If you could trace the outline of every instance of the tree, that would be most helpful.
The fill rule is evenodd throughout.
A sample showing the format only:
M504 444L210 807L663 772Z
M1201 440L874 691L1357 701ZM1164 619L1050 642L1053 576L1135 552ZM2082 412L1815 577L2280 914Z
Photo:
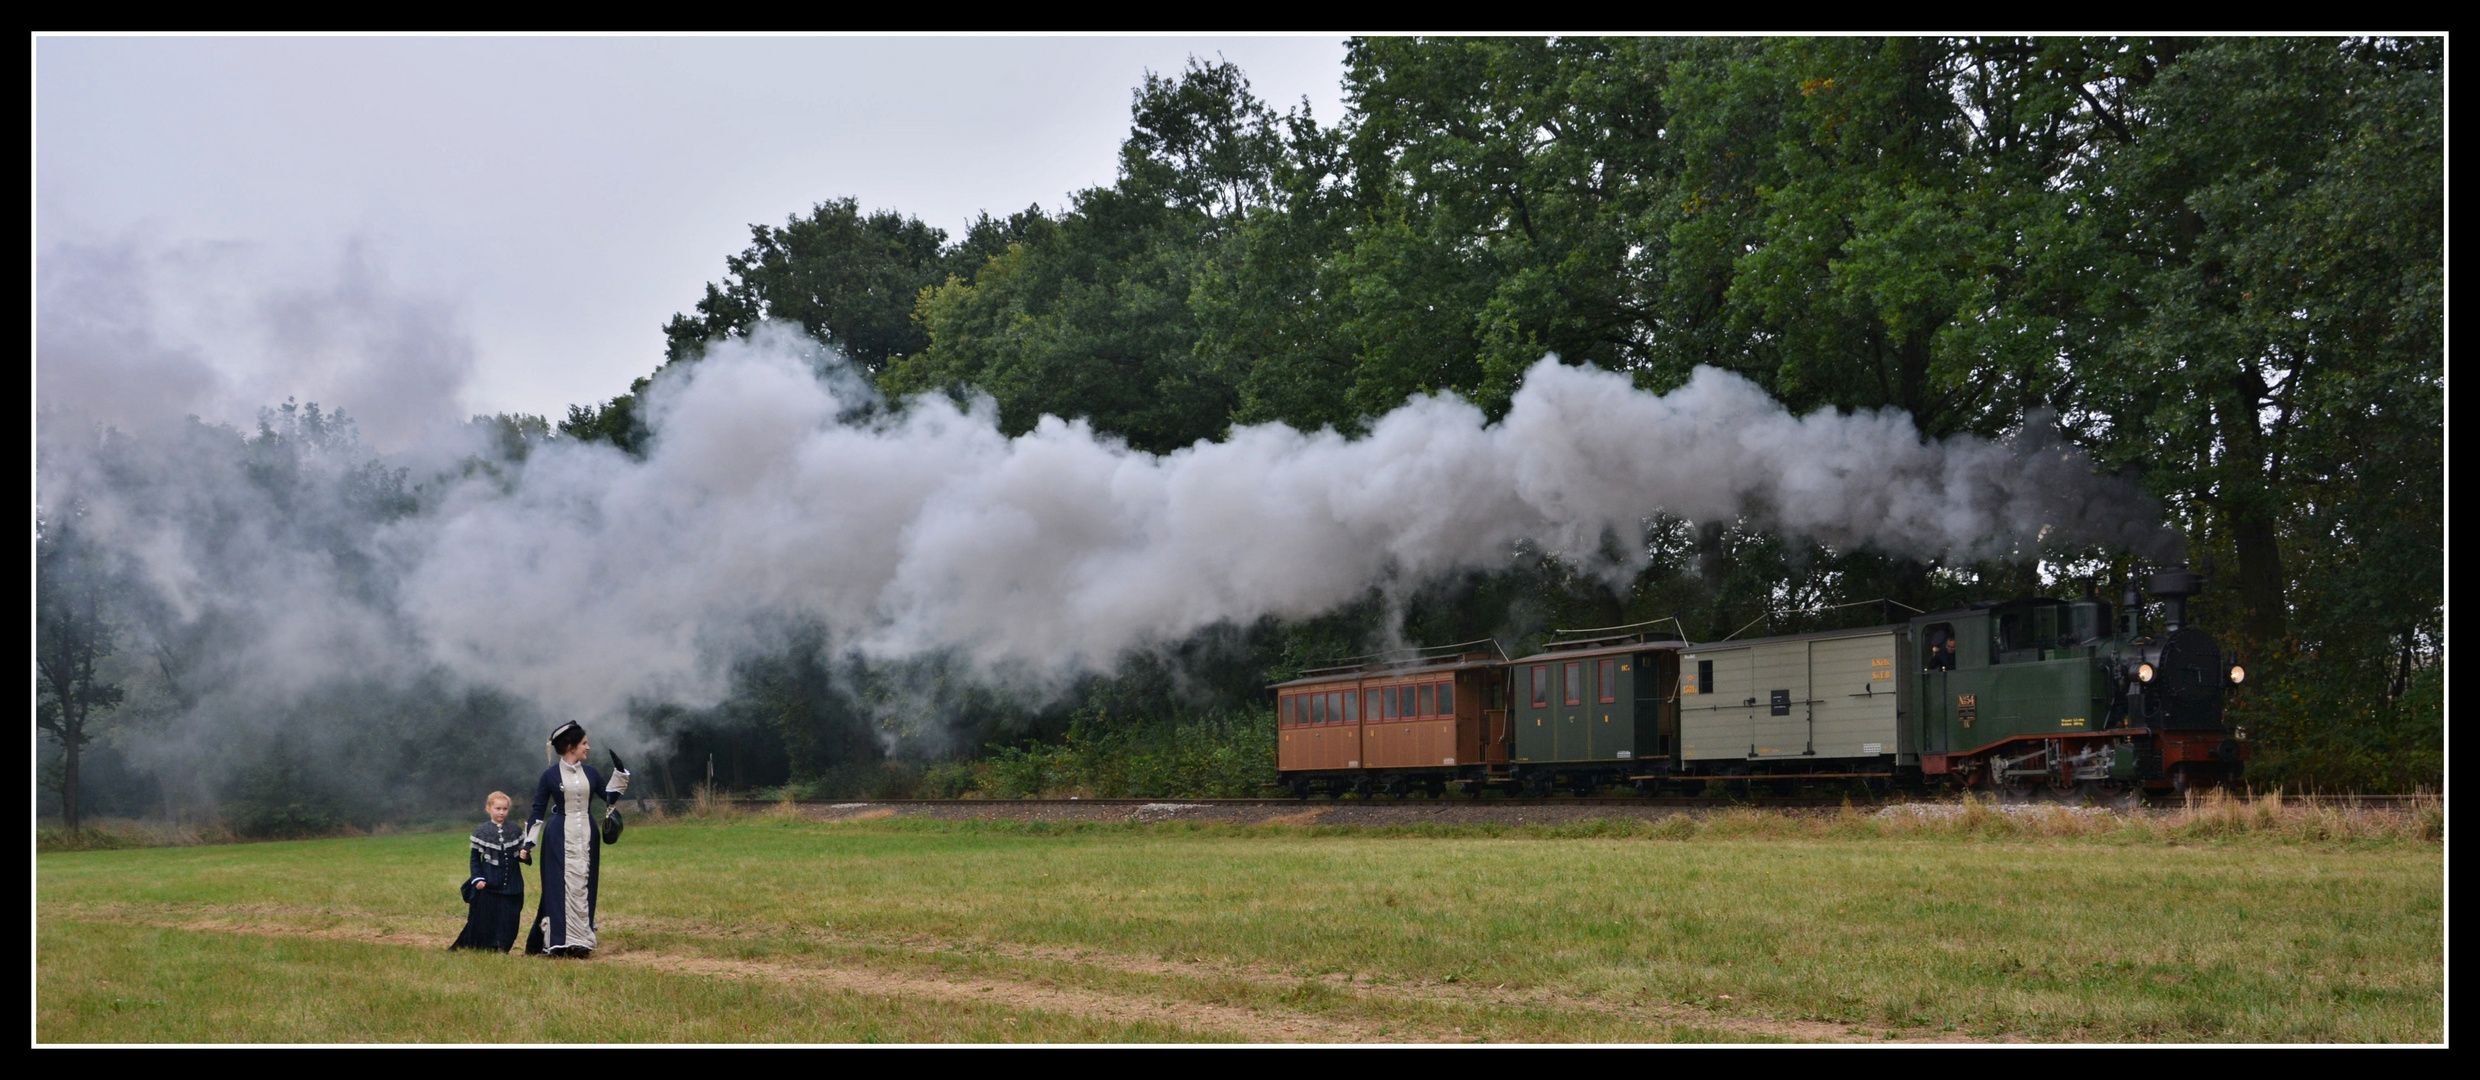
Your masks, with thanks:
M105 680L97 665L116 651L108 607L113 581L104 552L87 541L75 524L83 509L73 504L57 518L37 521L37 727L59 741L65 754L61 793L64 822L71 831L81 828L79 793L81 749L101 731L122 699L122 687Z
M744 336L764 319L798 323L811 335L842 350L852 362L874 374L893 356L918 351L928 342L912 314L921 290L938 282L949 269L945 232L893 211L859 212L857 201L849 197L816 204L808 217L789 217L782 227L751 225L752 244L741 253L727 258L727 277L721 285L710 283L695 308L698 316L675 315L665 327L668 363L695 358L711 340Z
M1178 79L1149 75L1132 100L1133 131L1123 146L1118 183L1080 192L1058 219L1029 221L1005 251L923 293L917 316L929 337L929 346L890 365L879 385L894 397L938 389L960 395L975 388L996 398L1004 431L1027 431L1044 415L1079 417L1143 450L1165 452L1223 432L1237 399L1230 370L1200 356L1200 332L1192 301L1199 275L1247 213L1268 200L1282 146L1280 120L1253 97L1236 67L1194 61Z

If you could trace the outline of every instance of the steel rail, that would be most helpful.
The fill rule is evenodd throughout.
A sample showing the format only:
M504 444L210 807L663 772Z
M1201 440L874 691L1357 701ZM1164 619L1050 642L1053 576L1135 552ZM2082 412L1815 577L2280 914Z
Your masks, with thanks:
M801 808L1071 806L1115 806L1138 807L1175 804L1187 806L1444 806L1532 807L1591 806L1791 808L1842 805L1845 796L1676 797L1630 796L1480 798L1457 796L1428 797L1390 796L1343 798L1330 797L1200 798L1159 797L1151 798L894 799L874 798L791 800ZM2411 805L2440 797L2417 795L2283 795L2287 803L2366 806ZM1856 807L1944 801L1939 799L1868 797L1848 800ZM2173 794L2147 795L2146 806L2172 808L2184 805L2184 797ZM780 807L786 800L739 798L727 800L744 808ZM2232 800L2249 805L2272 796L2233 796Z

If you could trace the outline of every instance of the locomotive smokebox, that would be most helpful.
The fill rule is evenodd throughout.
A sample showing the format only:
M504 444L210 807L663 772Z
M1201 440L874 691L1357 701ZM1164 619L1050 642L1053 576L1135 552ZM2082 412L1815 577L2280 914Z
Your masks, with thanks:
M2153 574L2148 583L2148 593L2163 602L2166 630L2176 630L2184 624L2184 607L2186 599L2203 591L2205 579L2181 566L2175 566Z

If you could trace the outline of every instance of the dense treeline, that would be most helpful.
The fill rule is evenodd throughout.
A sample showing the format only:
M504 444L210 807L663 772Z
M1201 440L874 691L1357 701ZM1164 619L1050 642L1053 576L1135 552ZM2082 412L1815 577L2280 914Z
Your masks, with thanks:
M711 343L786 321L839 348L896 403L922 393L989 394L1010 434L1048 414L1078 417L1142 450L1165 452L1265 420L1352 432L1417 392L1455 391L1497 416L1542 354L1629 373L1640 388L1668 391L1705 364L1750 377L1794 410L1898 409L1930 437L2050 426L2153 494L2213 585L2195 613L2237 643L2255 676L2235 707L2262 740L2257 780L2331 789L2433 785L2442 773L2442 41L2435 39L1393 39L1350 45L1342 118L1261 102L1232 65L1200 62L1137 87L1117 181L948 234L903 213L836 199L753 235L700 300L666 326L666 365L693 364ZM674 740L662 782L681 791L715 765L719 782L848 791L957 786L934 760L982 756L981 786L1012 790L1051 775L1153 795L1264 711L1259 686L1311 662L1401 641L1530 644L1550 629L1674 617L1695 638L1873 620L1890 611L2034 592L2115 594L2140 567L2127 552L2043 547L1980 565L1950 565L1819 547L1730 521L1648 520L1648 567L1624 590L1532 553L1405 598L1355 597L1309 623L1228 627L1035 707L985 690L938 660L868 666L804 643L742 662L731 701L695 712L649 704L644 719ZM626 395L572 410L556 436L644 447L640 380Z
M1930 437L2050 423L2158 496L2215 584L2199 614L2233 633L2263 677L2239 708L2266 740L2260 776L2316 786L2403 786L2440 775L2442 625L2442 45L2434 40L1840 39L1373 39L1351 45L1339 124L1261 103L1231 65L1201 63L1138 88L1118 182L946 238L914 220L834 201L756 237L672 334L671 363L765 318L792 319L849 351L890 394L988 392L1013 433L1045 414L1079 416L1145 450L1166 451L1260 420L1350 431L1418 391L1451 390L1502 411L1524 367L1545 353L1632 373L1640 387L1664 391L1704 364L1751 376L1793 409L1901 409ZM1726 523L1653 522L1654 563L1624 595L1544 565L1445 588L1415 611L1347 611L1326 628L1261 628L1247 636L1268 673L1313 638L1331 655L1356 651L1391 617L1419 640L1452 641L1677 615L1697 636L1816 623L1819 609L1883 597L1916 607L2037 590L2117 589L2135 568L2123 552L2041 551L2006 565L1938 566L1795 543ZM580 435L631 406L626 396L571 422Z

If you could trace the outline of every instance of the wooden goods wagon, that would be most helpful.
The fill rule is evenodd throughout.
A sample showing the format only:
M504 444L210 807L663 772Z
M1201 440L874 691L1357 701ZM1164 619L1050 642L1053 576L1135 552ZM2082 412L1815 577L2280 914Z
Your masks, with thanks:
M1895 755L1918 753L1902 718L1913 713L1907 627L1878 628L1699 646L1681 652L1681 763L1745 763L1792 759L1883 759L1889 765Z

